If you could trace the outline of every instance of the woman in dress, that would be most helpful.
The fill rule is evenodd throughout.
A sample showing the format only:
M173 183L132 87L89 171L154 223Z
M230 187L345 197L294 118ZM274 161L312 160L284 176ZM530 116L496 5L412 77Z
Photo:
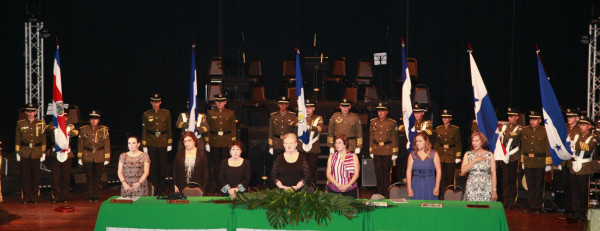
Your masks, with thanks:
M417 200L438 200L441 175L441 166L440 159L437 152L433 149L428 137L426 133L420 132L415 135L413 149L408 158L406 176L407 174L407 188L408 196Z
M472 150L466 152L463 158L463 162L461 168L461 175L469 174L466 184L465 194L463 199L466 201L494 201L497 199L496 184L496 166L493 154L489 151L483 149L487 144L487 138L480 132L476 132L471 135L471 142Z
M148 187L147 178L149 174L150 164L150 159L147 153L145 153L139 150L140 143L138 138L134 136L130 136L128 139L128 147L129 151L121 154L119 159L118 168L118 177L122 183L121 192L121 196L126 197L148 196Z
M272 166L271 176L276 186L280 189L298 191L310 181L310 169L305 156L300 154L297 150L297 134L289 133L283 136L283 145L285 150L283 154L278 155Z
M345 196L350 196L356 198L358 197L357 182L360 170L360 164L357 155L347 150L348 140L344 134L340 134L335 138L334 145L336 150L337 151L330 155L327 164L326 176L329 182L328 186L331 191L339 193Z
M193 132L188 131L183 134L181 138L184 148L179 150L176 154L173 167L173 173L174 191L178 193L183 191L186 186L190 183L196 183L200 185L204 191L209 180L208 173L208 162L204 150L197 148L198 140L196 136Z
M233 141L229 146L230 157L222 160L219 169L218 183L221 187L221 191L225 196L235 197L235 192L246 192L251 176L251 166L249 161L245 159L241 158L242 148L242 143L239 141Z

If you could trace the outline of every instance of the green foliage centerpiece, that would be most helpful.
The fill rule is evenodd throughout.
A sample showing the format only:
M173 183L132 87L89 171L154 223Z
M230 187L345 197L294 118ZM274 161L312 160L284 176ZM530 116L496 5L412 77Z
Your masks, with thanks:
M233 200L234 208L240 206L247 209L254 209L261 208L265 210L266 216L271 226L276 229L280 229L290 224L295 226L302 222L307 223L311 220L315 220L320 227L324 222L326 226L331 220L331 213L336 213L350 219L358 217L358 213L375 210L373 207L366 206L364 202L358 201L351 197L341 195L332 193L324 193L318 190L311 194L304 189L297 192L275 189L269 189L256 192L250 192L237 194Z

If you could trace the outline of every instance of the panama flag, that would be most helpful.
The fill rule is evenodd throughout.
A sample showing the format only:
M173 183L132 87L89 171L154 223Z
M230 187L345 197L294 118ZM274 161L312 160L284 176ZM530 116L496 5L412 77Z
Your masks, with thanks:
M563 119L557 99L551 86L542 63L540 51L536 50L538 67L540 88L544 120L544 124L549 144L551 155L554 165L559 165L564 160L570 159L572 154L570 148L570 142L567 140L568 136L565 123Z
M69 141L67 133L66 122L64 111L62 89L62 85L60 64L59 51L59 47L57 46L55 57L53 73L53 100L52 115L53 119L52 123L56 129L54 130L55 140L55 150L58 154L58 160L62 159L63 154L66 160L67 151L69 150Z
M414 127L415 123L415 120L412 109L411 93L412 89L410 76L408 67L406 59L404 38L402 41L402 83L402 106L403 118L407 140L408 141L406 146L408 153L412 152L412 144L416 131Z
M191 131L195 133L196 131L196 118L198 114L197 97L198 93L197 84L196 70L195 63L195 45L192 45L191 60L190 84L189 93L189 118L187 131Z
M302 141L303 145L309 143L309 131L307 122L306 117L305 98L304 94L302 77L301 73L300 58L299 56L300 52L301 51L297 50L296 63L296 90L298 109L298 129L297 134L299 139Z
M472 55L472 50L470 47L469 49L471 77L474 96L475 112L478 128L480 132L484 134L489 141L488 144L490 151L494 153L495 159L500 160L505 159L506 150L502 148L502 144L497 133L498 125L498 121L492 104L475 61Z

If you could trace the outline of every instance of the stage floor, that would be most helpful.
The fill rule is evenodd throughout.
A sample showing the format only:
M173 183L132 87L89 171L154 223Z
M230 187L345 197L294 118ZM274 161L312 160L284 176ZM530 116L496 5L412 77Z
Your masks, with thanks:
M24 205L20 202L20 195L4 195L4 202L0 203L0 230L93 230L100 206L101 202L88 202L86 193L82 191L73 193L73 199L66 204L58 203L53 205L48 191L42 191L41 199L40 203L33 205L32 204ZM561 216L559 213L548 213L544 214L526 213L521 209L505 210L510 230L537 230L559 230L570 231L581 230L585 224L579 222L572 224L557 224L552 221ZM120 191L120 187L113 187L106 190L102 196L101 201L105 200L112 196L118 195ZM67 205L75 207L79 211L72 213L59 213L54 209ZM360 198L370 198L375 190L369 189L364 189L360 191ZM525 201L519 201L518 204L524 204Z

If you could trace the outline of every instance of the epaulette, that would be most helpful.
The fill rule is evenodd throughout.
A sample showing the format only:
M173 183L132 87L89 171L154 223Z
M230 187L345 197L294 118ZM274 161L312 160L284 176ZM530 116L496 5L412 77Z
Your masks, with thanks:
M444 126L443 124L438 126L437 125L436 129Z
M397 123L397 121L391 118L387 118L390 120L394 122L395 123Z
M451 124L450 126L457 128L460 128L458 126L454 125Z
M169 110L161 108L160 110L163 111L161 110L167 111Z
M279 112L276 111L271 113L269 114L271 115L273 115Z
M85 125L80 128L81 129L83 129L89 127L91 125Z
M372 121L377 119L379 118L373 118L369 121Z
M334 112L332 116L338 115L342 113L340 112Z
M288 111L288 113L296 115L295 114L297 113L290 111Z
M21 122L26 120L24 119L20 119L22 120L18 120L17 122Z

